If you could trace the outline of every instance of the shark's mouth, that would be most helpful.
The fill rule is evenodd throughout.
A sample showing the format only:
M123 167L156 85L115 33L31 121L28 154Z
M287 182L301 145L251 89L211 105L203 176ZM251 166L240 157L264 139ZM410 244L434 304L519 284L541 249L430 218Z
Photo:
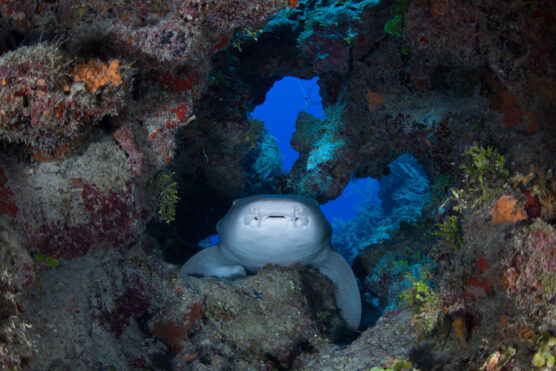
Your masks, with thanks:
M282 220L291 222L295 226L303 226L308 224L309 218L302 211L299 207L294 207L292 213L280 212L263 212L260 208L252 207L247 214L244 219L244 225L255 225L261 227L266 220L271 220L275 221Z

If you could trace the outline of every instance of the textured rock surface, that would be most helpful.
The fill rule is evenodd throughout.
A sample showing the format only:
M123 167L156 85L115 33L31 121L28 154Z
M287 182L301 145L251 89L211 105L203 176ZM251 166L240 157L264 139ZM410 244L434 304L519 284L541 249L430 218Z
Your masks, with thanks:
M213 0L113 2L114 1L1 1L0 38L0 249L0 362L16 369L106 369L333 368L362 369L391 366L394 358L410 358L418 369L477 369L486 364L493 369L530 369L533 356L554 332L554 254L556 209L554 49L554 1L376 1ZM211 233L233 198L255 192L302 193L323 202L338 197L351 177L383 176L397 157L408 152L420 161L431 179L433 197L420 222L402 226L397 236L377 247L368 247L355 263L364 290L368 329L346 348L325 340L342 336L325 280L315 273L272 267L238 282L176 278L176 266L195 250L197 242ZM246 115L261 102L272 83L286 75L319 79L326 121L300 114L291 144L301 153L290 174L280 174L276 147L261 124ZM181 199L173 225L150 224L152 239L144 234L151 217L145 199L145 184L159 169L175 173ZM492 224L493 204L503 195L513 198L519 217ZM383 308L404 304L395 298L418 287L426 293L424 302L415 298L406 310L383 312ZM499 157L485 157L480 151L492 147Z
M174 369L186 368L201 369L281 367L291 368L294 361L300 354L313 351L327 342L340 338L344 324L335 306L332 284L317 272L304 269L299 270L268 265L256 275L231 282L218 279L199 279L191 277L176 282L176 288L181 295L170 297L163 313L154 316L150 322L153 333L167 342L177 355L174 359ZM183 332L185 336L173 337L175 330ZM182 318L188 318L188 322L183 322Z

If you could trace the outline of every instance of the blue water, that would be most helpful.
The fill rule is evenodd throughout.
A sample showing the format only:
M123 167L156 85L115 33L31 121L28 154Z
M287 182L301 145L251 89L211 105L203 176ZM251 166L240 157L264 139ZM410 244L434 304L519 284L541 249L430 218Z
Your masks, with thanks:
M373 178L360 178L362 179L353 178L343 191L340 197L325 204L321 205L321 209L329 221L339 218L345 220L347 220L355 217L358 209L360 209L361 205L364 201L371 201L376 205L380 205L380 200L378 197L379 181Z
M300 111L305 111L321 119L325 117L323 110L319 93L318 78L316 77L310 80L305 80L289 76L287 76L276 82L266 95L265 102L255 108L251 115L252 118L264 121L266 130L276 138L282 155L283 161L282 166L287 173L289 171L298 157L298 153L289 145L290 140L295 130L295 124L296 118Z

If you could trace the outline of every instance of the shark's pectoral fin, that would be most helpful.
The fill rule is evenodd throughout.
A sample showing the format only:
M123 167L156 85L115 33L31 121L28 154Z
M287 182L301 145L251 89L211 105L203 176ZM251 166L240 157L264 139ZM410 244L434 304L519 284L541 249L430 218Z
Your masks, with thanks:
M324 259L312 264L323 274L329 278L336 287L335 297L336 303L342 316L345 320L348 328L356 331L359 326L361 318L361 299L359 289L355 277L351 268L345 260L337 253L331 250Z
M181 267L181 276L193 275L204 276L214 276L227 279L231 279L246 276L246 270L240 265L224 256L219 249L218 246L212 246L199 252L192 257Z

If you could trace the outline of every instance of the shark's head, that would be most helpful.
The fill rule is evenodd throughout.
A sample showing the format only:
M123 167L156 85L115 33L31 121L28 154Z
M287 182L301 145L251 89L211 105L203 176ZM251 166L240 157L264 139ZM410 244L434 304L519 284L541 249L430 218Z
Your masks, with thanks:
M290 265L296 263L306 264L310 262L325 249L329 247L332 228L321 211L316 201L298 196L288 195L257 195L235 200L229 211L218 223L217 230L220 236L220 248L226 253L238 258L247 266L253 269L259 268L269 263L284 265Z

